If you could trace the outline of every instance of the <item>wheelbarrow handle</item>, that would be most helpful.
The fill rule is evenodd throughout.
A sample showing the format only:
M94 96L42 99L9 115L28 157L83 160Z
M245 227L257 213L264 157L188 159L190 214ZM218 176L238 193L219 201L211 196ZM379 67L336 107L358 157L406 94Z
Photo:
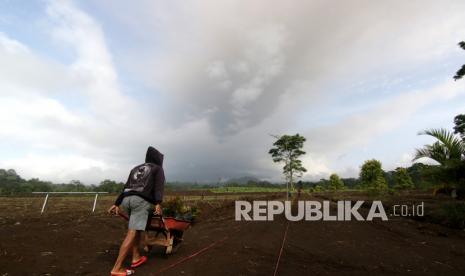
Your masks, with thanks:
M128 221L129 221L129 217L126 213L122 212L118 212L118 214L116 215L118 215L124 219Z
M159 214L157 214L154 212L152 216L152 218L160 218L163 223L163 225L166 231L169 231L167 227L166 226L165 220L163 216Z

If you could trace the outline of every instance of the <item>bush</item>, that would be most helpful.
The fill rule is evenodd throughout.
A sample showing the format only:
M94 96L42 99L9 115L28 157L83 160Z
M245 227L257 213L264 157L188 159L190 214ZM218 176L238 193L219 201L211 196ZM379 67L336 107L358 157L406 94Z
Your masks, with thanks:
M194 206L188 206L178 197L175 198L170 200L169 200L164 203L163 204L163 215L166 216L173 217L177 219L187 220L190 221L194 221L195 219L199 214L199 210Z
M360 175L361 187L375 193L381 192L387 190L387 182L384 176L384 172L382 169L382 165L380 161L374 159L370 160L365 161L365 162L361 168Z
M412 189L414 186L413 182L407 171L407 169L403 168L397 168L395 172L394 173L394 189L399 190L401 190Z
M309 190L310 194L312 192L320 192L324 191L324 189L321 185L317 185L315 186L310 188Z
M452 203L446 204L442 206L442 209L446 224L454 228L464 229L465 227L465 203L460 202L462 203Z

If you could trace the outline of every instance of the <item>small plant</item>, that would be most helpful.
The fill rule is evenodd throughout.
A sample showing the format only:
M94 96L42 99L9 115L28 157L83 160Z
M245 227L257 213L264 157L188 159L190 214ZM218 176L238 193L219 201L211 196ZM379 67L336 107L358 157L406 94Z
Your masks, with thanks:
M191 221L194 221L197 216L199 215L199 211L197 207L193 206L188 206L178 197L176 197L172 199L163 204L164 205L163 212L164 216L175 217L173 218Z

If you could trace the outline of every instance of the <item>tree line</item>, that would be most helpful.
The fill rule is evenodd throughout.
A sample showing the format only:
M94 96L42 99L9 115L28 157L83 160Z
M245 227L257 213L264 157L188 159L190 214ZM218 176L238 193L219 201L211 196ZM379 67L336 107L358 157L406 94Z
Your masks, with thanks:
M465 114L459 114L454 119L454 130L440 129L430 129L419 132L419 135L427 135L437 139L434 143L417 149L413 161L418 162L406 168L399 167L392 171L384 171L381 162L375 159L365 161L360 170L359 177L342 179L335 173L330 175L329 179L321 179L317 181L299 181L295 184L295 179L301 176L306 170L299 159L305 153L302 149L306 138L298 134L293 135L273 136L277 138L269 152L274 162L283 164L283 173L285 177L287 186L290 190L301 189L308 189L312 191L350 189L361 189L373 192L382 192L390 190L399 190L441 188L465 190ZM433 160L437 165L426 164L419 162L425 159Z
M44 181L34 178L28 180L24 179L13 169L0 169L0 195L25 194L35 192L69 192L73 191L84 192L101 192L118 193L122 191L124 183L111 180L103 180L97 185L86 185L77 180L73 180L68 183L55 184L49 181Z

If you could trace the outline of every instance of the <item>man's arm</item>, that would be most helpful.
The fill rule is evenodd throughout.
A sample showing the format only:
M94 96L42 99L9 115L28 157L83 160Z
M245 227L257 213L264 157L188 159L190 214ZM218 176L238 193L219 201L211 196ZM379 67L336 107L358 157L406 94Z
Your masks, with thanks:
M162 213L162 209L160 204L161 204L163 200L164 190L165 180L164 171L162 167L160 167L155 176L153 182L154 180L153 185L154 185L152 191L153 195L152 195L155 201L155 213L161 215Z
M113 205L108 209L108 213L110 214L114 214L118 215L119 213L119 206L115 205Z
M119 212L119 206L121 203L124 197L124 191L125 187L129 184L129 182L132 170L129 175L126 183L123 187L123 190L119 195L112 206L109 208L108 213L113 213L118 214Z
M153 191L153 197L155 201L155 204L158 204L162 202L163 200L164 191L165 179L164 171L162 167L159 167L159 169L156 174L154 178L152 193Z
M117 198L114 203L115 206L119 206L121 203L124 197L124 192L125 188L129 185L130 177L131 177L132 169L129 175L126 183L123 187L123 190L122 191Z

